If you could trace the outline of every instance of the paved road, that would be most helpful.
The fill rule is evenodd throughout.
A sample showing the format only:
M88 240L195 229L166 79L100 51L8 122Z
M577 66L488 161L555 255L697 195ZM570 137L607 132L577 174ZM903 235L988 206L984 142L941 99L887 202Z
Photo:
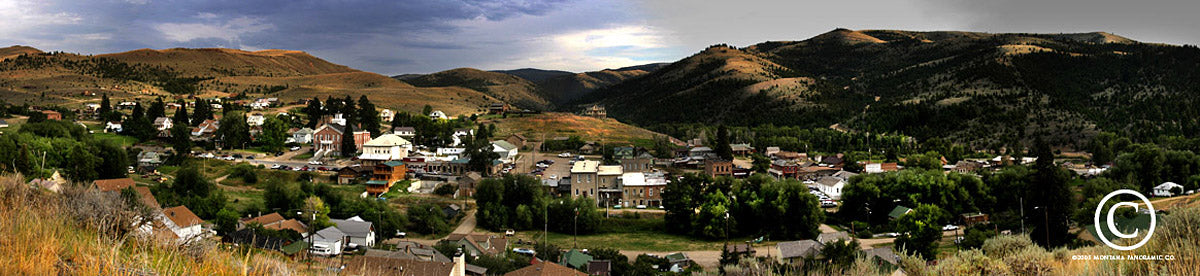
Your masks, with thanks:
M476 226L476 220L475 215L476 211L474 209L466 211L467 213L461 221L457 228L451 233L455 234L468 234L473 232Z

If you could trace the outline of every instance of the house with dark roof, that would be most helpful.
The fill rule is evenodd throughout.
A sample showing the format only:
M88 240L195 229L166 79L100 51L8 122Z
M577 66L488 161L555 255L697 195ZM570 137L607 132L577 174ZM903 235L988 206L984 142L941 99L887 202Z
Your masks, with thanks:
M315 233L309 238L313 243L312 247L310 250L312 254L327 256L332 256L341 254L345 246L346 234L334 226L330 226Z
M308 230L307 226L303 223L295 219L285 219L278 213L271 213L257 217L239 220L239 228L243 228L250 225L255 224L259 225L265 229L274 230L291 230L306 235Z
M847 232L843 231L837 231L839 232L826 233L822 233L818 235L817 241L824 245L833 242L840 240L845 241L851 241L851 236Z
M507 239L491 235L477 234L450 234L444 239L455 244L460 247L466 247L466 252L472 256L489 255L501 254L507 251Z
M823 249L823 245L819 242L814 240L801 240L797 241L793 241L781 242L776 245L780 253L779 257L782 262L787 263L792 263L803 262L804 259L809 258L816 258Z
M572 249L562 255L561 258L560 264L564 266L576 269L584 269L588 263L595 259L590 255L582 252L576 249Z
M334 225L349 238L348 242L361 246L373 247L375 243L375 234L372 222L362 220L360 217L356 216L346 219L329 219Z
M889 219L896 219L902 216L911 212L912 212L912 209L902 206L896 206L896 207L892 209L889 213Z

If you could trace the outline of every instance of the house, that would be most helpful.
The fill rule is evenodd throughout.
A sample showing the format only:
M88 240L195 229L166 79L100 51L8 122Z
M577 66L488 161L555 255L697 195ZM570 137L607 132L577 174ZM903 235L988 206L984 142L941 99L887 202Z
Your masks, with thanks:
M112 121L114 122L107 122L106 121L105 126L103 131L107 133L119 133L123 131L123 127L121 122L117 121Z
M618 157L617 160L621 166L623 171L628 172L649 172L653 170L654 162L654 157L649 152L641 151L641 153L636 155L624 156Z
M803 153L788 151L777 151L770 157L780 160L799 161L803 162L808 160L807 153Z
M362 154L358 157L361 164L365 166L371 166L383 163L389 161L400 160L408 156L409 152L413 149L413 145L409 141L394 134L384 134L363 144L362 150Z
M374 166L347 166L338 170L337 184L353 184L356 180L366 178L368 179L371 178L374 171Z
M604 107L597 105L593 105L588 107L583 110L582 115L590 117L601 118L606 118L606 111Z
M768 157L772 157L777 153L781 152L781 148L779 147L767 147L763 154L767 156Z
M829 176L819 178L816 182L817 186L819 190L827 195L832 199L836 200L840 200L841 193L846 183L846 181L840 178Z
M493 103L489 105L488 110L488 114L490 114L501 115L505 113L509 110L509 106L507 104L503 103Z
M360 246L373 247L376 240L372 222L365 221L357 216L346 219L330 219L330 222L334 224L342 232L346 234L350 243Z
M498 159L505 163L513 163L517 157L519 152L519 148L505 140L498 140L492 142L493 148L493 152L500 154Z
M879 247L881 248L865 249L864 248L863 252L867 259L875 261L878 264L886 263L892 266L898 265L900 261L900 257L893 251L891 247Z
M950 171L955 172L962 174L972 173L982 168L982 164L978 162L971 161L965 160L959 160Z
M1154 187L1152 195L1158 197L1169 197L1184 193L1183 192L1185 188L1181 185L1173 182L1165 182L1161 184Z
M607 276L611 275L612 267L612 260L592 260L587 263L584 270L586 270L588 275L601 276Z
M596 148L596 146L592 143L586 143L578 149L579 152L583 154L591 154L595 152Z
M455 147L459 146L462 142L462 137L468 136L470 135L474 135L474 129L470 128L459 128L455 129L451 136L452 140L451 147Z
M508 273L504 274L504 276L586 276L589 274L551 262L545 261L541 261L526 267L512 271Z
M440 156L457 156L461 155L465 152L465 148L457 147L441 147L436 150L435 155Z
M831 166L837 168L842 168L844 161L844 155L840 153L833 156L826 156L820 159L820 163Z
M331 124L324 124L314 131L313 146L315 151L333 154L335 153L340 154L343 131L351 131L354 139L356 150L361 149L363 145L371 138L369 132L350 126Z
M783 160L773 160L770 167L767 172L778 178L784 179L787 178L793 178L793 179L798 177L798 173L801 167L794 162Z
M467 269L471 266L465 263L465 259L458 255L450 262L427 261L410 259L356 255L346 260L345 267L339 274L352 275L386 275L409 276L467 276L482 275Z
M693 261L688 257L686 253L682 252L678 252L664 256L664 257L672 267L686 268L690 266Z
M844 231L836 231L838 232L826 233L822 233L818 235L817 241L823 245L827 245L832 242L841 241L851 241L852 239L848 233Z
M291 138L292 142L302 144L307 144L312 143L312 139L314 134L314 130L310 128L307 127L299 129L291 134Z
M524 136L520 134L513 134L508 137L504 140L511 144L519 148L524 147L528 139Z
M310 253L317 255L331 256L341 254L345 246L345 242L347 235L334 226L331 226L320 230L315 233L309 238L313 244L310 249Z
M158 152L152 151L144 151L137 154L137 170L141 172L153 172L163 163L162 158L163 154ZM175 153L178 154L189 154L187 153Z
M713 156L704 160L704 174L711 177L726 176L732 176L733 172L733 164L731 160L727 160L719 158Z
M372 249L367 249L364 255L367 256L389 258L407 259L427 261L450 262L451 260L433 247L410 241L396 241L395 251Z
M620 186L622 190L622 203L623 207L649 206L661 206L662 202L662 194L665 190L667 183L666 177L661 173L627 172L621 175L619 188Z
M56 111L48 110L44 110L40 112L42 113L46 116L46 120L62 120L62 114Z
M700 158L702 159L708 156L713 153L713 149L706 147L700 146L702 147L695 147L688 150L688 156L694 158Z
M127 188L136 186L136 184L132 178L117 178L115 179L105 179L97 180L93 181L93 185L99 190L103 192L118 192L122 190Z
M899 167L897 163L869 163L864 166L864 173L879 173L899 171Z
M743 156L753 153L755 149L749 144L744 143L740 144L730 144L730 146L734 155Z
M263 114L259 113L254 113L246 117L246 124L252 127L257 126L261 126L265 123L265 118Z
M433 110L428 116L433 119L438 120L446 120L450 118L443 112L439 110Z
M455 244L459 247L465 247L465 253L472 255L470 256L491 255L502 254L507 251L507 238L481 234L450 234L444 239Z
M989 222L989 218L988 214L986 214L979 212L974 213L968 213L960 214L960 217L959 217L963 224L967 225L969 227L977 224Z
M561 258L560 264L564 266L576 269L584 269L587 263L594 260L594 257L591 256L576 249L571 249L562 255Z
M912 212L912 209L902 206L898 206L894 208L889 212L889 219L893 220L911 212Z
M804 259L811 258L815 258L820 255L821 251L823 250L823 246L820 242L813 240L800 240L798 241L793 241L781 242L777 244L780 260L785 263L794 263L803 262Z
M160 222L178 238L178 241L185 242L203 237L204 233L202 226L203 221L185 206L179 206L162 209L160 218Z
M404 179L406 171L406 166L401 161L392 160L374 166L373 172L371 180L366 182L366 189L369 194L377 195L388 192L393 184Z
M219 121L210 119L202 122L196 127L193 128L191 134L192 136L205 137L212 137L219 128Z
M464 176L458 178L458 187L459 189L457 194L458 196L473 197L476 185L482 180L482 176L477 172L469 172Z
M394 119L395 114L392 110L388 109L382 109L379 114L381 121L382 122L386 124L392 122Z
M292 230L303 235L307 235L308 229L305 224L295 219L285 219L277 212L257 217L239 220L239 228L243 228L253 224L257 224L265 229L274 230Z
M744 243L737 244L739 243L729 244L725 245L725 251L729 252L733 255L738 256L736 255L745 256L755 256L756 252L757 252L755 248L748 242Z
M173 127L173 123L171 118L165 117L159 117L154 120L153 125L154 128L159 131L164 131L168 130Z
M832 177L838 178L848 183L852 177L856 176L859 174L852 172L842 170L844 171L839 171L833 174Z
M396 127L394 128L393 129L393 134L399 135L401 137L405 138L410 139L416 136L416 133L415 128L411 127Z

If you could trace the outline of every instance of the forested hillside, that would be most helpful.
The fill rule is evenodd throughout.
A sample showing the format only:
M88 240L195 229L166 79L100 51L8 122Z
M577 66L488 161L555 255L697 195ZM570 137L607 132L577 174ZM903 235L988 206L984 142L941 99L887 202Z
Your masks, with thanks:
M998 144L1029 144L1035 135L1059 145L1077 145L1102 130L1142 139L1166 135L1194 136L1200 132L1195 106L1200 90L1200 51L1197 47L1141 43L1108 33L1056 34L996 34L963 32L855 31L840 29L802 41L770 41L739 49L719 44L647 75L596 92L575 102L579 104L597 103L606 106L610 116L644 125L687 123L717 123L752 126L769 124L808 127L827 127L837 124L839 129L879 133L899 133L922 139L941 137L978 148L992 147Z

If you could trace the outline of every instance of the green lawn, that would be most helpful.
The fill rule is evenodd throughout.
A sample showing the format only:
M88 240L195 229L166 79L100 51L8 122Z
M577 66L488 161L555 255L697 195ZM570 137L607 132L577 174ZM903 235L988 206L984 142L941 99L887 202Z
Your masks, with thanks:
M244 211L253 206L257 206L261 207L266 205L263 196L265 192L252 190L236 191L227 191L224 192L229 201L228 206L233 208L236 210Z
M295 160L307 160L312 158L313 157L313 153L311 151L301 154L299 154L290 158L290 159Z
M98 140L109 140L122 147L128 147L136 143L137 143L137 138L111 133L96 132L91 135Z

